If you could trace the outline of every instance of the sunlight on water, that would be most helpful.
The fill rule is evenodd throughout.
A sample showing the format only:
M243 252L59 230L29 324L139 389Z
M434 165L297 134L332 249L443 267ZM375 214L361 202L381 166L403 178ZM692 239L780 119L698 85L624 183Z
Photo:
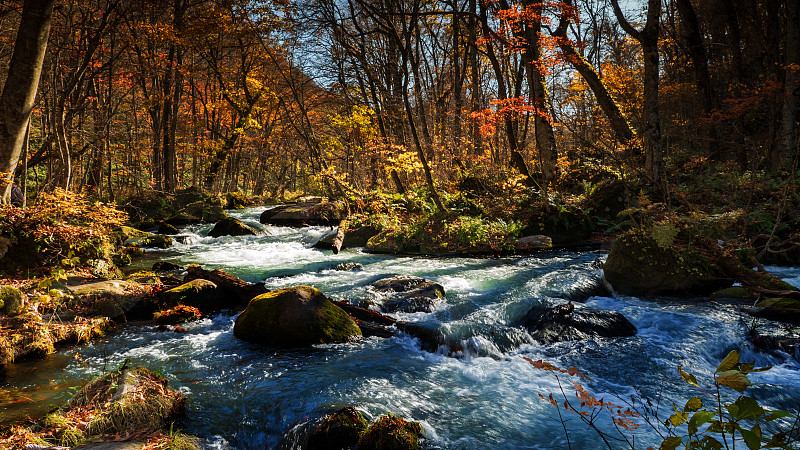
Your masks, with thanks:
M800 401L798 363L787 356L754 350L744 338L752 321L732 307L709 302L663 299L645 301L630 297L591 297L583 307L621 311L639 330L635 337L540 345L516 325L531 307L542 302L564 302L559 297L596 281L600 273L593 264L604 252L559 252L496 259L411 257L369 254L360 249L347 249L336 255L312 246L330 227L289 228L258 225L261 207L232 212L234 216L261 230L259 236L207 238L211 225L192 226L183 231L192 238L160 254L168 260L182 264L198 263L209 269L221 268L248 281L262 281L271 289L302 284L314 285L330 296L352 300L373 299L377 295L367 287L384 276L398 274L420 276L440 283L446 290L446 301L432 313L398 314L403 320L423 322L440 330L448 341L459 345L458 358L422 351L418 340L405 336L387 339L369 338L355 343L289 350L258 347L232 337L233 314L222 314L189 324L185 334L160 332L151 324L126 324L105 339L58 355L63 363L47 370L50 383L72 385L118 365L126 359L161 372L190 399L184 430L202 437L207 448L228 449L297 448L304 424L345 405L355 405L373 419L387 412L423 423L429 449L502 449L567 448L566 437L554 407L540 399L538 394L560 396L560 385L552 374L535 368L521 357L546 360L564 368L575 366L594 380L581 382L599 398L626 399L637 392L677 403L698 394L677 376L677 365L682 364L702 381L710 379L719 361L733 348L760 365L775 365L771 371L751 376L767 406L791 408ZM568 437L573 448L597 448L597 434L572 420ZM641 447L661 444L656 434L645 426L635 433ZM798 285L800 269L775 268L779 275ZM358 262L364 269L349 271L332 270L336 263ZM564 376L561 384L568 390L575 379ZM70 358L79 352L85 363Z

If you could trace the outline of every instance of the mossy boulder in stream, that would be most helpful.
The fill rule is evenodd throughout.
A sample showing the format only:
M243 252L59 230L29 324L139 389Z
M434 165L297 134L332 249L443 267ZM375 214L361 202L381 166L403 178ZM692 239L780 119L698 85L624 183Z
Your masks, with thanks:
M258 233L253 228L232 217L227 217L217 223L214 227L208 234L209 237L232 236L242 236L255 235Z
M127 227L121 227L124 240L123 246L142 248L148 247L159 248L168 248L174 243L171 237L167 235L158 235Z
M782 322L800 325L800 299L790 298L767 298L756 303L755 308L748 309L749 313L754 316Z
M345 342L361 335L361 331L353 319L343 310L332 302L317 289L309 286L295 286L265 293L252 299L246 308L237 318L233 329L235 337L264 345L270 345L294 347L325 343L338 343Z
M183 305L195 307L204 313L208 313L224 309L235 308L239 303L235 297L227 295L213 282L203 279L195 279L160 293L159 296L159 305L161 309L169 309L179 305Z
M357 444L360 436L367 430L369 424L365 416L354 407L349 406L340 409L324 419L321 423L317 425L308 437L307 446L308 450L337 450L351 448Z
M696 248L660 245L650 234L639 230L633 230L619 236L613 244L603 268L605 279L617 293L632 295L707 295L717 290L731 285L733 280L729 278Z
M384 415L371 425L358 441L358 450L415 450L419 448L419 441L422 437L422 426L417 422L412 422L390 415Z

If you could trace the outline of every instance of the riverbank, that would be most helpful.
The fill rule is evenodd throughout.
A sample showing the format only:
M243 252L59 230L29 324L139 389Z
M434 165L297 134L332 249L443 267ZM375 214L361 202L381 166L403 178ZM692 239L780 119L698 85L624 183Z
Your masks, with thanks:
M440 400L419 390L429 382L409 375L408 370L435 370L453 377L455 381L434 377L448 390L438 391L451 415L476 415L472 408L455 407L453 393L466 386L479 392L475 405L491 411L493 401L518 409L527 407L509 398L515 390L504 382L496 396L476 384L498 382L493 376L472 378L474 371L495 370L522 386L549 382L508 361L518 357L553 360L563 367L579 366L599 378L593 389L614 391L613 386L659 386L671 377L669 363L653 371L653 361L687 361L705 371L706 364L734 346L748 357L781 367L779 385L786 381L793 387L795 363L784 357L787 347L756 349L750 329L755 328L758 335L794 339L772 321L745 317L739 307L722 300L709 301L708 297L683 300L658 295L647 299L635 293L618 297L592 288L603 275L598 262L606 259L606 251L584 247L529 253L491 247L484 258L464 258L463 253L477 253L452 244L462 230L492 235L491 220L424 212L404 226L403 238L437 234L446 228L452 233L435 245L449 250L431 258L421 251L380 254L345 244L338 253L314 245L340 225L293 228L260 223L266 206L225 212L256 232L246 236L212 236L213 223L184 224L169 248L146 248L147 268L160 259L184 268L195 262L210 270L220 268L250 283L263 282L266 290L309 284L331 297L378 308L389 300L372 285L388 275L418 276L441 284L445 296L425 309L391 312L395 320L412 323L434 339L425 340L403 331L385 339L371 338L303 350L254 347L231 336L234 311L209 312L201 320L179 325L181 333L162 331L151 321L119 326L117 330L88 346L58 352L77 357L49 375L59 386L76 385L78 380L131 358L146 366L152 364L196 402L187 418L187 432L201 436L204 443L239 448L254 445L274 446L291 439L293 426L330 413L333 405L358 404L372 420L389 411L421 422L428 438L448 449L459 432L489 446L498 444L488 435L434 417L428 412L443 407ZM527 312L560 306L582 291L576 311L610 310L629 319L637 334L620 337L598 335L556 343L537 341L535 330L522 327ZM60 277L42 270L40 278L7 282L25 288L29 306L63 320L66 313L86 312L86 302L57 304ZM132 286L148 286L138 298L157 303L160 293L184 281L180 268L169 273L139 273L127 278ZM675 216L645 216L639 210L635 230L667 235ZM222 380L210 369L220 367L271 400L249 411L252 400L247 392ZM285 381L296 390L306 375L324 380L320 389L301 387L301 400L284 396ZM619 371L619 361L639 361L636 369L616 374L594 361L600 355ZM513 418L543 431L558 443L557 429L514 413ZM76 282L98 281L92 272L70 269L62 274ZM348 216L348 227L366 226L386 215L361 216ZM783 390L768 388L768 401L772 407L786 408ZM491 430L510 430L514 425L485 416ZM270 422L268 432L247 421L255 417ZM522 389L532 403L543 389ZM217 397L231 399L238 409L231 413ZM410 396L389 401L385 396L396 390ZM667 383L677 397L688 394L682 387ZM214 417L222 410L234 415L230 422ZM700 352L690 349L692 340L706 344ZM330 367L308 359L338 360ZM27 398L21 385L11 397ZM186 367L185 362L196 359L201 367ZM436 223L439 229L427 231L422 225ZM522 436L508 447L522 447ZM353 383L344 380L340 374L356 377ZM304 375L286 375L299 367ZM362 366L360 357L376 361ZM364 400L366 395L377 395L374 401ZM11 374L11 385L21 381ZM396 378L387 382L384 372ZM667 332L667 349L662 347Z

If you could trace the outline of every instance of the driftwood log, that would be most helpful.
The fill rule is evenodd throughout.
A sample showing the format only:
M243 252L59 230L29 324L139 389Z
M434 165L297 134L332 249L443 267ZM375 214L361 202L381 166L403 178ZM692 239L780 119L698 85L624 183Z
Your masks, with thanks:
M347 219L340 221L337 231L336 235L333 240L332 245L334 254L338 254L342 246L346 231L347 225Z

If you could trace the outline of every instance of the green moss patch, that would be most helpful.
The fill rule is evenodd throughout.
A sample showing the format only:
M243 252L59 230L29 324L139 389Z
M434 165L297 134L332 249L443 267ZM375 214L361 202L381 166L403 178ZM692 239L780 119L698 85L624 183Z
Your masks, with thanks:
M395 417L391 415L386 415L381 417L369 427L359 440L358 445L359 450L415 450L419 448L419 441L422 436L422 426L417 422L409 422L401 418Z
M316 450L337 450L351 448L357 444L360 436L366 431L369 425L368 421L362 413L353 407L348 406L340 409L324 419L319 425L317 425L310 435L307 442L308 448Z

